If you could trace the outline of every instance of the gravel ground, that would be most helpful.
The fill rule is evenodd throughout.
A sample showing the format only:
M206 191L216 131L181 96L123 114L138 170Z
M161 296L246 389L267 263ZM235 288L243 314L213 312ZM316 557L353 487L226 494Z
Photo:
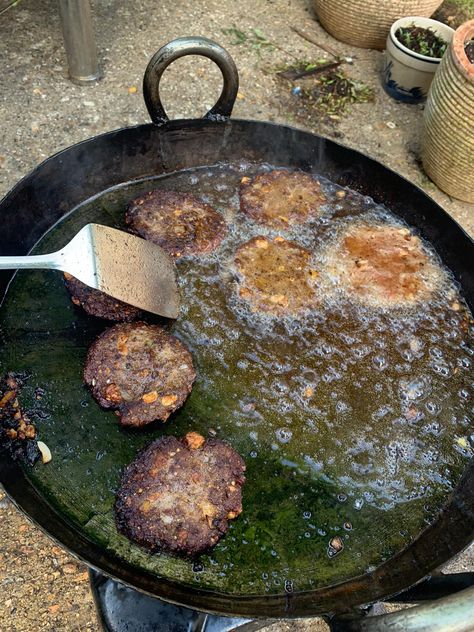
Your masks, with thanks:
M420 107L400 105L390 100L380 88L377 74L382 54L341 44L326 34L315 20L310 3L305 0L242 0L238 3L224 3L213 0L162 0L158 3L151 0L96 0L93 4L97 37L105 77L95 85L80 87L69 83L56 2L52 0L26 0L0 16L0 102L1 106L0 159L0 197L39 162L62 148L105 131L149 120L141 96L141 79L148 59L160 45L179 35L200 34L217 40L230 50L239 68L241 84L233 115L238 118L293 122L361 150L393 168L423 188L474 235L474 207L451 199L431 184L418 166L418 132L422 111ZM84 565L70 556L28 522L0 492L0 630L16 631L99 630ZM306 123L294 113L288 86L275 78L275 68L299 59L317 59L327 54L295 33L290 26L297 26L323 45L353 59L346 71L354 78L364 80L374 91L374 102L354 105L349 115L337 120ZM177 61L165 74L162 97L171 117L195 117L210 108L219 94L221 81L218 71L208 60L189 59ZM235 24L243 32L258 27L276 47L257 47L251 44L232 45L233 37L222 32ZM314 620L273 624L272 632L327 629ZM453 570L474 570L474 556L472 548L451 565Z

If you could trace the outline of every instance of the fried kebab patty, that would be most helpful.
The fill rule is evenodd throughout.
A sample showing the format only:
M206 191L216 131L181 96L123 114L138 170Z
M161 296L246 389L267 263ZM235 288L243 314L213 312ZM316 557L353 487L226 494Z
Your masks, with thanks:
M103 408L114 408L122 426L141 427L155 420L166 421L170 414L182 406L190 392L196 376L191 354L181 342L159 326L146 324L142 322L117 324L103 332L91 346L88 352L84 372L84 380L91 388L94 397Z
M309 251L294 243L279 237L272 239L262 236L257 236L244 243L237 249L234 260L238 272L241 278L240 283L239 296L251 304L252 309L270 313L276 315L295 314L316 304L316 299L314 283L318 275L316 271L312 269L310 263L311 255Z
M227 226L222 215L210 206L191 194L182 193L173 191L154 190L129 202L126 213L126 222L132 232L160 246L169 254L174 257L178 257L187 255L208 253L216 249L227 233Z
M275 170L257 176L253 178L242 178L240 192L240 207L243 212L258 222L277 229L305 222L309 217L317 214L321 205L327 200L321 190L320 183L310 175L301 171L289 172L285 170Z
M432 272L436 273L435 268L422 248L420 239L410 233L409 229L401 227L360 224L349 229L342 239L340 247L335 253L336 265L342 269L341 276L355 294L369 303L376 305L407 305L428 298L432 290L426 278Z
M242 495L241 488L245 481L244 472L246 468L243 460L229 444L217 439L206 440L196 432L191 432L181 439L170 436L157 439L142 451L132 463L124 470L115 503L116 524L119 531L138 544L153 551L160 549L192 556L214 546L228 530L228 521L237 517L242 511Z
M114 298L98 290L91 288L68 273L64 273L65 285L71 296L71 299L74 304L83 308L87 314L114 321L119 321L130 322L137 319L141 316L142 312L137 308Z

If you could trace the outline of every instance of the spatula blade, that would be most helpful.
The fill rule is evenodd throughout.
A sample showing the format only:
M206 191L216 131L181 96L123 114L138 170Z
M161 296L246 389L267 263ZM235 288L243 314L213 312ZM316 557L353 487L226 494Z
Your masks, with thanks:
M175 264L169 255L159 246L141 238L116 229L96 224L89 224L97 277L97 289L129 304L152 313L174 319L178 317L180 301Z

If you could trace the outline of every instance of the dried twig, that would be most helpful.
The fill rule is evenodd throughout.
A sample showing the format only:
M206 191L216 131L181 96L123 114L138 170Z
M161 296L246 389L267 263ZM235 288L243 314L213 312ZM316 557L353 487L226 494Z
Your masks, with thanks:
M329 70L333 70L341 65L342 61L337 61L335 62L331 62L319 65L319 66L306 70L299 71L295 69L290 69L276 73L281 77L290 80L296 80L305 77L318 74Z
M8 10L14 7L18 4L19 4L20 0L11 0L10 4L0 10L0 16Z
M313 37L297 27L291 26L290 28L301 37L307 41L311 43L338 59L340 58L340 55L328 46L322 44L313 38Z

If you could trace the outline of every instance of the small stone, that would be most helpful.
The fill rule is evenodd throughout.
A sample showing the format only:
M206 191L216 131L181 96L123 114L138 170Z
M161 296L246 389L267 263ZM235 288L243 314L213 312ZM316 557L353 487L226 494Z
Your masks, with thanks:
M60 607L60 605L59 604L55 604L48 607L48 612L53 615L57 613L59 611Z
M386 124L386 126L390 129L394 129L396 128L396 124L395 123L391 121L387 121Z
M128 88L128 93L131 94L136 94L138 90L137 86L133 85Z
M71 563L70 563L63 565L63 572L67 574L72 574L76 572L76 570L77 570L75 565Z

